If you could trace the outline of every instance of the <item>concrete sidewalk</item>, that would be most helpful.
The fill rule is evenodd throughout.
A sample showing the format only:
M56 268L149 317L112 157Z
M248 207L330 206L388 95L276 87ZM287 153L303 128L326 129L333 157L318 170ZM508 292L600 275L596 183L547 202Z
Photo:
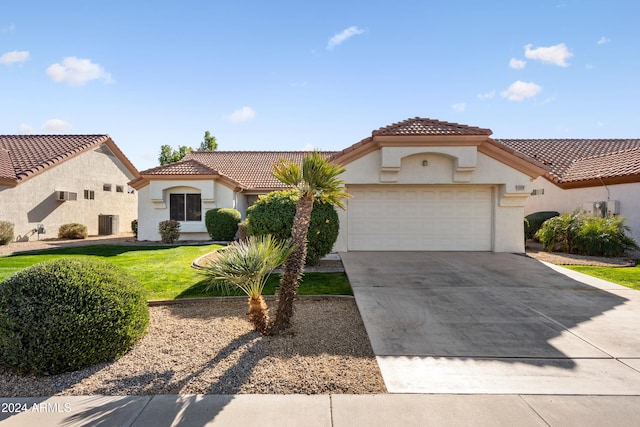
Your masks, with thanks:
M380 426L552 426L636 426L640 417L640 396L574 396L542 395L457 395L389 394L383 395L174 395L142 396L62 396L46 398L0 398L0 425L5 426L178 426L297 426L375 427Z

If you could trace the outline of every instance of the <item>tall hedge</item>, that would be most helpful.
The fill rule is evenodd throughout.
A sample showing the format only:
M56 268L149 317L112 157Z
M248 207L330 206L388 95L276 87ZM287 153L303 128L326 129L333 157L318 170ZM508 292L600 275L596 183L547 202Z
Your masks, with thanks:
M27 268L0 282L0 365L18 372L45 375L72 371L120 357L145 335L149 320L149 314L142 285L134 278L115 266L103 260L63 258L40 263Z
M279 239L289 239L295 213L298 196L295 190L284 190L270 193L262 197L247 210L248 230L248 235L263 235L270 234ZM307 264L311 265L316 264L318 260L330 252L337 238L339 231L339 224L338 215L334 206L315 199L307 239Z
M238 210L230 208L209 209L205 215L205 222L207 230L212 240L219 241L233 241L238 230L238 225L240 221L241 215Z

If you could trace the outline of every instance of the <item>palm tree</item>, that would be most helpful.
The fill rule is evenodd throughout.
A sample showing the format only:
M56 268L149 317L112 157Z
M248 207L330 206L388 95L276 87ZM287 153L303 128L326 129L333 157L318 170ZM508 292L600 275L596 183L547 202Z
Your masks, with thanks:
M278 241L270 235L264 236L251 236L247 240L234 243L216 252L216 257L206 265L202 267L201 273L211 280L211 286L235 287L244 292L248 297L248 313L249 321L253 324L256 330L262 333L267 333L270 325L267 306L263 298L262 293L266 281L274 268L282 264L293 251L293 247L287 242Z
M278 304L275 319L268 332L277 332L289 327L293 312L293 304L299 283L303 273L307 249L307 236L313 204L316 197L325 202L344 208L343 199L348 197L343 185L344 181L338 178L345 170L342 166L333 163L317 151L304 156L302 167L296 163L282 159L274 165L273 176L283 183L291 186L297 189L299 193L291 234L291 239L294 249L283 264L283 271L281 275Z

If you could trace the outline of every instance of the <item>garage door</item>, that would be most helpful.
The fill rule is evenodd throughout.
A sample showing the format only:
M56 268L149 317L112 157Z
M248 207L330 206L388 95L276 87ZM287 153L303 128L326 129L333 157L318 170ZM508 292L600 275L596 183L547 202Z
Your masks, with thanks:
M348 201L348 250L388 250L491 251L492 188L487 186L424 186L380 185L378 186L349 186L349 192L353 196Z

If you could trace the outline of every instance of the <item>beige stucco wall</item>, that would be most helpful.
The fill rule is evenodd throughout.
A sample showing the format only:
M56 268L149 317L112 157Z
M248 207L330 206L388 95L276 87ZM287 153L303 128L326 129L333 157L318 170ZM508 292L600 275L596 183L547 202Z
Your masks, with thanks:
M592 187L571 189L566 190L562 189L543 177L539 177L533 183L533 188L544 190L544 194L531 196L526 201L524 211L525 215L541 211L557 211L561 213L581 208L585 203L589 203L611 200L619 200L620 215L627 218L627 224L631 229L631 236L640 243L640 183L634 183Z
M169 194L174 193L200 193L202 201L202 221L181 221L181 235L180 240L210 240L206 229L205 220L206 211L216 208L241 208L244 203L244 196L236 193L230 188L217 181L209 179L205 180L154 180L147 185L139 189L138 219L139 217L138 234L138 240L161 241L158 231L159 222L170 219Z
M460 147L385 147L370 153L347 164L343 178L347 186L359 184L379 184L383 185L396 184L454 184L489 185L494 189L492 220L493 227L492 250L496 252L524 252L523 220L525 201L533 188L531 178L515 169L477 151L475 146ZM334 247L334 251L348 251L348 211L338 211L341 227L338 239Z
M48 232L40 239L57 237L58 228L64 224L76 222L86 225L90 235L98 235L98 216L102 214L107 215L119 215L119 232L130 232L130 222L137 217L137 191L129 195L127 183L135 177L104 144L102 146L76 156L37 175L14 187L0 187L0 220L13 221L16 240L36 240L39 236L31 231L42 223ZM60 202L56 200L55 191L69 191L77 193L77 200ZM95 200L84 200L84 190L94 190ZM110 193L102 190L105 183L112 186ZM123 193L116 192L116 185L123 187Z

